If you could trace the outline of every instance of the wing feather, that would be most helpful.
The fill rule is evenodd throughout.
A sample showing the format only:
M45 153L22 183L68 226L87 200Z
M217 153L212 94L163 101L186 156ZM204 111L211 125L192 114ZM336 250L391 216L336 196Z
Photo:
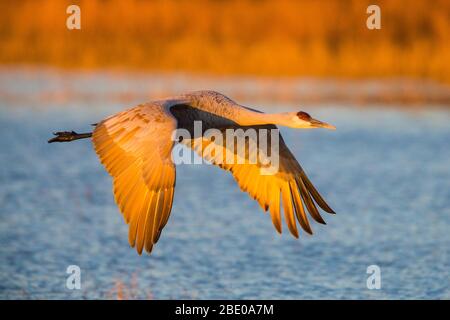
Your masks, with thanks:
M297 182L300 188L300 194L308 209L308 210L313 218L315 220L319 223L323 224L327 224L325 222L319 213L304 183L301 179L297 179Z
M307 233L312 234L312 231L308 221L300 195L298 188L298 187L295 181L290 181L290 187L292 196L294 200L295 209L297 218L301 226Z
M282 234L282 228L280 212L280 191L277 185L271 185L271 202L269 208L271 217L273 224L278 232Z
M162 230L168 220L173 201L175 182L175 167L171 159L171 152L173 144L172 133L176 128L176 120L167 109L172 102L166 101L139 105L110 117L96 125L93 135L93 144L102 164L113 178L113 188L115 200L129 227L129 243L140 255L144 249L148 252L152 251L153 246L158 240Z
M291 197L290 187L288 182L284 182L282 187L281 192L283 198L283 202L285 217L288 228L293 236L297 238L299 237L298 231L296 225L295 217L292 206L293 205Z
M302 180L305 184L307 188L318 205L325 211L329 213L334 214L334 210L329 207L329 206L322 197L308 178L303 170L302 169L300 175Z
M289 230L294 237L298 237L297 221L308 234L313 234L305 210L305 206L313 219L322 224L326 224L318 210L315 203L326 212L335 213L324 200L308 178L305 173L280 136L279 154L280 156L279 171L272 175L261 175L262 162L260 158L257 163L249 163L252 156L258 159L253 153L258 151L258 148L247 146L245 157L246 163L223 163L217 159L223 160L227 151L225 141L222 146L218 144L213 148L204 148L216 142L210 139L208 144L203 141L207 138L203 136L182 142L207 160L223 169L230 170L241 190L246 192L257 201L263 210L268 210L275 228L278 232L282 233L282 227L280 207L281 203L284 213L285 221ZM274 126L262 126L269 129L277 128ZM218 154L212 154L213 150Z

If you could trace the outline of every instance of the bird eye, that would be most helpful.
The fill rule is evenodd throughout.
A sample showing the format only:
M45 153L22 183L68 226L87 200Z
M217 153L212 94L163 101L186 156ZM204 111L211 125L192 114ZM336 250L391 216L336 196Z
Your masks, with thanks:
M301 111L297 113L297 115L300 119L304 120L308 120L312 118L311 117L308 113Z

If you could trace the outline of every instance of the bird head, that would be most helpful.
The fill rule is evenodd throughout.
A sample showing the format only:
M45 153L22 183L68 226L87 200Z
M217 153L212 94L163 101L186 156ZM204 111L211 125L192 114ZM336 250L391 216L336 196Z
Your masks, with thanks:
M287 126L294 128L310 129L317 128L323 128L333 130L337 129L332 125L313 118L307 113L303 111L298 111L300 112L290 112L286 114L289 119L289 123Z

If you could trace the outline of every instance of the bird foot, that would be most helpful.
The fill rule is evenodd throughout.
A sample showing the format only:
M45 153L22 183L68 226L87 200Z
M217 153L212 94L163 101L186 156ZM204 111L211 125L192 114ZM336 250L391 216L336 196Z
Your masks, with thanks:
M79 134L74 131L63 131L59 132L55 132L52 134L56 136L48 140L48 143L59 142L68 142L79 139L87 138L92 136L92 133L81 133Z

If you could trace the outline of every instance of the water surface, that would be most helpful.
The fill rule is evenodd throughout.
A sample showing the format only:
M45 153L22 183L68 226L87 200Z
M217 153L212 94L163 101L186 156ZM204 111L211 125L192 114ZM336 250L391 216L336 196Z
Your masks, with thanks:
M314 237L301 233L299 240L294 239L285 231L281 237L275 231L268 215L263 213L256 202L240 191L230 174L211 166L182 165L177 168L177 184L172 215L152 255L139 256L127 244L127 227L113 201L110 178L100 165L89 141L79 141L68 144L46 144L50 132L61 129L89 130L89 125L123 107L114 103L54 102L44 107L41 103L15 103L3 98L0 105L0 299L93 299L104 298L171 299L175 298L224 299L369 299L450 298L450 234L450 112L443 110L411 112L379 108L361 110L332 105L306 110L318 118L336 125L337 131L304 131L283 129L285 140L314 183L337 213L334 217L325 213L326 227L312 222ZM75 264L82 269L82 290L66 289L66 267ZM377 265L381 268L382 286L381 290L369 290L366 286L368 265ZM275 107L269 104L260 106L266 110ZM277 106L285 111L289 107Z

